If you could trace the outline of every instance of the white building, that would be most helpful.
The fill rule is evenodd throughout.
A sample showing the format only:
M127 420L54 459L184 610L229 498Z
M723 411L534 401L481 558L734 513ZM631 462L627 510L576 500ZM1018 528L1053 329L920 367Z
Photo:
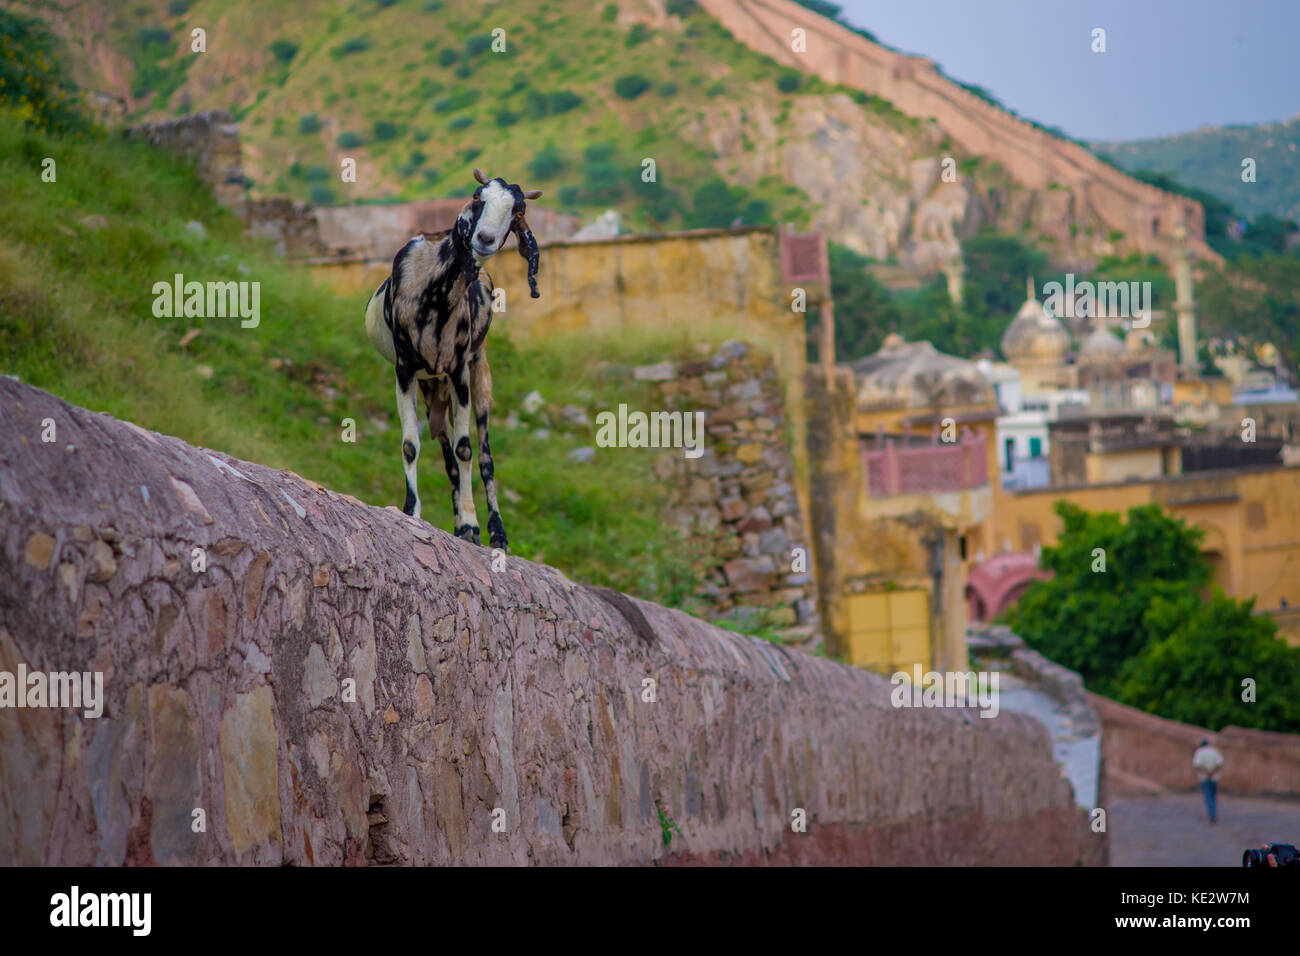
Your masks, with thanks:
M1087 403L1087 391L1079 389L1057 389L1024 394L1019 371L1009 364L980 360L978 368L992 384L1004 413L996 419L997 448L1003 488L1024 488L1043 487L1050 483L1049 450L1049 425L1063 413L1068 415L1073 408L1084 409Z

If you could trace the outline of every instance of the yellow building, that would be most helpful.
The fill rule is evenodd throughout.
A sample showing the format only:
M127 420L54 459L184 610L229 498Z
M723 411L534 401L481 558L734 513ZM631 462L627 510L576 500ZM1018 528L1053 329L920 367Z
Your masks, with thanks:
M987 546L998 473L993 424L999 410L991 387L974 363L939 352L928 342L907 343L893 334L879 352L848 365L808 371L812 519L819 553L818 567L823 626L833 652L855 664L886 673L908 672L915 663L927 670L959 670L967 667L965 582L977 550Z

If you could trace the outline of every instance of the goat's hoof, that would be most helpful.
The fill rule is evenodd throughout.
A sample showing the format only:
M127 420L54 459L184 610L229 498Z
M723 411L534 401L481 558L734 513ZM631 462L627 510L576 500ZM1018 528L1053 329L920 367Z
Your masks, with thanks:
M494 534L490 533L490 546L494 549L499 549L508 553L508 542L505 534Z
M481 534L478 525L463 525L454 532L455 537L462 539L481 546Z

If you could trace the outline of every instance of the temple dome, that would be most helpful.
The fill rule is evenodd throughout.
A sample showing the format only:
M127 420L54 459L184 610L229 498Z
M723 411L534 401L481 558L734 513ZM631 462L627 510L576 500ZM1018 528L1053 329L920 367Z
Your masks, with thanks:
M1000 344L1003 354L1011 364L1063 364L1070 347L1070 335L1063 325L1055 318L1051 316L1034 295L1032 279L1027 288L1028 297L1004 333Z
M1125 353L1125 344L1107 329L1104 324L1100 324L1080 343L1078 354L1079 363L1099 363L1111 361Z

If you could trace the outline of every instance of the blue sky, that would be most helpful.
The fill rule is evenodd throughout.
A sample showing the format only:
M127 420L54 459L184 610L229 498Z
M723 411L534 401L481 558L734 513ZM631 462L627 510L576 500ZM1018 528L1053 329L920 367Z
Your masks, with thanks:
M951 77L983 87L1021 115L1061 129L1074 138L1128 140L1184 132L1204 126L1278 121L1300 113L1300 0L839 0L844 19L871 32L887 45L936 60ZM1095 55L1090 49L1092 28L1106 29L1107 53Z

